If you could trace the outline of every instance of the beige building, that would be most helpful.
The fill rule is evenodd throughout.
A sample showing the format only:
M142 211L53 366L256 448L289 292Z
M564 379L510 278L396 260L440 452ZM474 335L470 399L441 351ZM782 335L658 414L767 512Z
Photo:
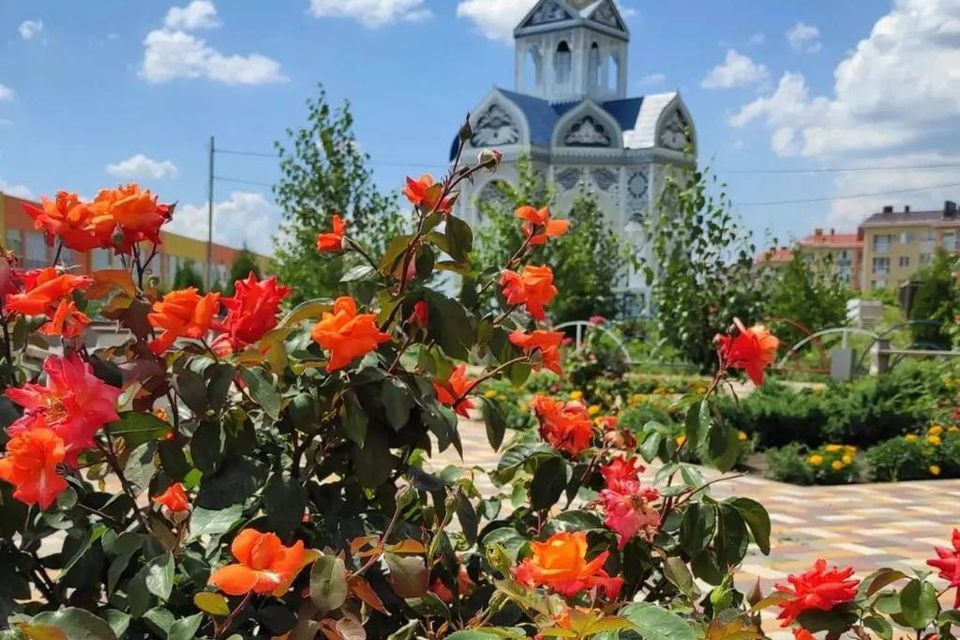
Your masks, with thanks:
M948 201L940 211L911 211L910 206L896 212L893 207L884 207L883 211L872 215L861 224L859 234L863 244L863 255L861 285L864 290L898 287L911 279L917 270L931 263L937 250L941 248L951 253L957 253L960 248L960 219L956 203Z
M761 255L755 260L759 266L766 269L777 269L791 262L795 254L799 253L807 266L818 271L836 275L839 280L848 284L852 290L859 290L861 281L860 275L862 262L862 243L857 233L839 233L832 229L827 232L818 228L813 235L807 236L791 247L774 247Z

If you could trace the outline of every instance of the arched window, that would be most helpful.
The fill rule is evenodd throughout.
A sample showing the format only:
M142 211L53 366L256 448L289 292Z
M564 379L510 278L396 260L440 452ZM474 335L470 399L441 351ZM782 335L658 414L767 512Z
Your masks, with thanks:
M609 58L607 68L607 87L614 92L619 90L620 63L618 55L614 53L612 53Z
M570 81L571 73L571 69L572 57L570 48L566 41L561 41L556 50L554 59L555 77L556 84L564 84Z
M599 47L597 43L593 43L590 49L588 58L589 80L591 86L596 87L601 86L600 53Z
M522 82L525 90L530 90L538 88L542 85L542 60L540 50L535 46L529 49L525 58L522 73Z

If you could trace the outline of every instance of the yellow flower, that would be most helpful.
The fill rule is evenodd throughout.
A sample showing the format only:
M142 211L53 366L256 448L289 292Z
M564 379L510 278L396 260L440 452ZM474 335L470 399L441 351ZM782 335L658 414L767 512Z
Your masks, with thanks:
M739 441L744 442L742 441L747 441L749 438L748 434L742 431L738 431L738 437Z
M927 432L931 435L940 435L944 429L942 425L936 424L931 427Z
M941 468L937 465L932 465L928 467L928 471L933 475L935 476L939 476L941 472Z
M948 432L953 433L955 433L960 432L960 427L953 425L948 428Z
M844 462L843 463L848 465L853 463L854 459L854 458L851 454L846 454L840 459Z
M820 466L823 462L823 456L818 454L814 454L808 457L808 463L812 466Z
M919 439L918 438L917 434L912 434L912 433L904 436L904 438L908 441L916 441Z
M824 448L828 452L835 453L843 450L843 446L838 444L829 444Z
M499 393L494 389L489 389L484 392L484 396L491 399L496 397Z
M594 416L601 412L601 408L597 405L592 405L587 409L589 416Z
M843 469L845 465L841 460L835 460L831 465L831 466L835 471L839 471Z
M928 443L935 446L939 446L942 442L941 438L936 435L929 435L927 439Z
M857 447L855 446L850 445L846 445L845 444L844 449L847 453L852 454L857 452Z
M582 391L572 391L569 395L570 399L578 401L583 399L584 395Z
M680 435L675 438L677 446L683 446L686 441L686 436L684 435Z

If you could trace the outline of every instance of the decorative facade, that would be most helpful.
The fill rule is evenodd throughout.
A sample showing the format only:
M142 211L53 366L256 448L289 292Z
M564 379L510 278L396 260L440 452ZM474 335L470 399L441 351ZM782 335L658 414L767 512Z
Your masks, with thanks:
M476 224L481 224L478 202L499 196L495 181L517 179L517 159L528 157L536 170L554 184L557 192L557 214L563 216L581 189L592 189L608 221L640 252L644 251L644 223L656 203L666 172L695 158L696 141L692 118L678 93L627 98L629 32L613 0L540 0L515 29L515 91L494 87L470 114L473 135L468 145L476 150L495 146L505 155L501 171L464 187L457 214ZM649 297L646 282L640 273L630 273L621 286L629 314L648 309Z

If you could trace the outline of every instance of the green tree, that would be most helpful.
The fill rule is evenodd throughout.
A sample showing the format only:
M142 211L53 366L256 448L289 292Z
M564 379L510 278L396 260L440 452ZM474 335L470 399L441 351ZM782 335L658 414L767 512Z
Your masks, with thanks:
M550 264L554 274L554 281L559 293L549 308L550 314L556 323L586 319L594 315L613 316L617 311L616 287L621 283L630 260L626 246L606 221L594 196L584 189L575 199L569 212L555 212L556 217L567 217L571 223L569 232L537 249L533 259L539 264ZM536 173L530 161L522 158L518 164L518 181L514 184L497 182L500 197L481 202L478 206L485 222L478 232L478 247L477 262L484 264L505 264L521 245L524 239L514 210L527 204L540 208L554 203L556 193Z
M246 279L250 273L255 274L258 279L262 277L261 269L255 255L244 246L237 258L231 266L229 280L226 284L226 296L234 296L235 281Z
M717 363L712 338L717 332L726 329L736 317L748 323L760 320L766 288L766 277L754 267L756 249L751 234L731 212L731 204L724 188L708 170L677 169L665 182L658 206L648 221L648 233L652 248L644 266L651 284L658 332L682 357L706 370Z
M939 250L931 264L917 272L914 278L920 284L915 294L909 315L910 320L923 321L932 321L939 324L917 324L912 326L912 331L915 342L946 348L951 347L950 326L957 312L960 308L955 280L953 276L955 261L946 251Z
M801 326L813 332L846 324L846 303L850 296L849 289L840 279L829 263L809 265L800 252L795 251L791 260L773 275L764 315L772 326L776 335L787 345L792 345L807 335Z
M295 302L314 297L330 295L337 290L339 281L347 267L343 258L320 254L315 247L317 235L330 230L332 215L339 214L348 221L350 235L379 252L386 240L398 234L402 226L395 196L383 195L377 191L367 165L369 156L361 152L353 131L354 120L347 102L338 109L331 108L321 85L318 98L307 100L307 122L305 126L287 130L288 146L280 142L274 143L280 159L281 178L274 188L275 197L284 217L275 245L278 277L294 289Z
M174 290L184 289L189 287L193 287L201 291L204 290L203 280L196 263L192 259L187 259L179 264L175 273L173 287Z

